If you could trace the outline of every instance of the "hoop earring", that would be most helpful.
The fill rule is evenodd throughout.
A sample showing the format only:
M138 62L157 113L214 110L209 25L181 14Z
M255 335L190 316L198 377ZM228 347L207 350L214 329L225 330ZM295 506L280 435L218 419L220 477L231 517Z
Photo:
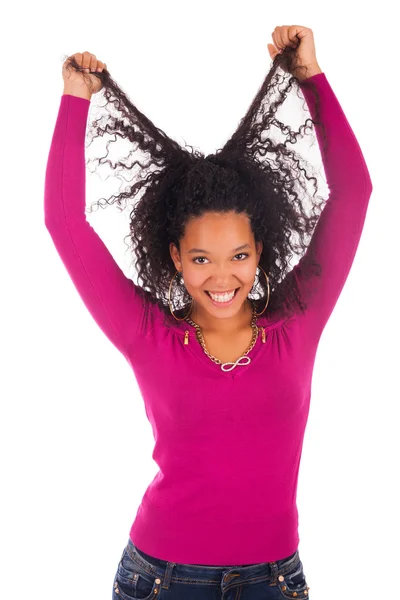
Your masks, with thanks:
M192 297L190 308L188 313L185 317L181 318L176 317L173 313L171 302L171 292L173 281L175 277L179 271L176 271L170 282L169 288L168 299L169 307L171 314L176 320L181 321L185 320L189 315L191 312L193 305L193 299Z
M259 313L254 313L257 315L255 316L260 316L266 309L269 303L270 295L270 290L269 279L263 268L259 265L258 264L258 268L262 270L265 276L267 284L267 301L265 306L263 310Z

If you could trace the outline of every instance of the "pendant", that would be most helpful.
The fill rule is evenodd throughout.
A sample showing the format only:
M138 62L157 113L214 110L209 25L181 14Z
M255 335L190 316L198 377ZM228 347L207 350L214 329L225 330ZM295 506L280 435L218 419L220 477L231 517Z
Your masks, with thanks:
M234 362L230 362L222 363L221 366L221 370L225 372L228 372L232 370L237 366L243 366L248 365L251 361L250 357L246 356L241 356ZM244 360L246 362L240 362ZM227 368L224 367L229 367Z

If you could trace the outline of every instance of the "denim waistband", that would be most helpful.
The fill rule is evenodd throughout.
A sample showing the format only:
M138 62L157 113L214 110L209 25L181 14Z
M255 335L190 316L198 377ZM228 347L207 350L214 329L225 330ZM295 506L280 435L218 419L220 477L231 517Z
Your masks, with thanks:
M147 554L135 546L129 537L127 547L127 551L132 559L148 572L163 579L164 575L169 579L189 580L213 582L223 582L226 586L233 577L240 577L241 582L260 580L266 580L271 579L271 584L274 585L278 576L283 575L292 570L300 562L300 558L298 549L291 555L285 558L272 562L241 565L212 566L195 564L175 563L153 557Z

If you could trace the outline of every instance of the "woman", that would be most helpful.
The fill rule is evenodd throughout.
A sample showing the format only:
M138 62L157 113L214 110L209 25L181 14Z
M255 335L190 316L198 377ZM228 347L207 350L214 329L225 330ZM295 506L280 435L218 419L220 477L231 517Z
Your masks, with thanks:
M372 189L371 181L360 147L316 57L313 33L307 26L276 26L268 49L274 64L239 127L222 149L208 156L181 147L143 115L112 80L105 64L88 52L68 57L63 66L64 88L47 164L45 191L45 223L57 250L87 308L112 343L121 351L135 373L155 437L154 458L161 468L145 492L113 581L113 600L165 599L266 599L310 597L298 549L297 483L304 432L308 416L313 366L319 339L346 281L359 242ZM126 158L114 166L144 175L116 198L116 202L144 193L131 212L130 233L141 287L125 276L85 217L85 135L91 96L101 91L116 115L92 124L98 135L113 134L133 143L133 165ZM308 126L315 126L330 194L325 206L316 202L315 192L311 195L312 214L308 215L303 205L308 194L307 181L318 181L308 176L303 159L286 145L295 143ZM296 133L277 119L276 112L292 87L303 94L311 117ZM275 126L287 137L286 143L261 134ZM296 267L286 271L295 250L305 250ZM266 98L279 87L278 100ZM136 158L139 149L149 161ZM259 298L249 298L259 288Z

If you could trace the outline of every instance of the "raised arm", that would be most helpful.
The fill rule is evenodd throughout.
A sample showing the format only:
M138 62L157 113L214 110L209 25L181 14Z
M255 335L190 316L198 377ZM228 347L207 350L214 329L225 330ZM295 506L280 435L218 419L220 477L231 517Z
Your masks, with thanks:
M144 327L142 290L126 277L100 238L87 220L85 214L86 179L85 174L85 138L87 118L91 99L63 93L49 152L45 178L44 208L45 224L59 255L84 303L94 319L112 343L126 356L129 345L146 333Z
M316 259L322 267L321 275L307 281L303 277L303 271L309 249L289 275L296 278L301 290L306 286L316 287L314 293L307 297L308 309L302 316L305 333L309 333L315 339L319 338L332 312L347 278L355 256L363 228L370 196L372 191L372 182L360 147L343 111L324 73L318 73L309 78L317 85L321 99L320 103L321 119L325 127L327 140L327 150L323 151L324 141L321 126L316 125L316 133L330 194L316 226L309 247L315 248ZM315 101L306 79L300 85L312 117L315 118Z

